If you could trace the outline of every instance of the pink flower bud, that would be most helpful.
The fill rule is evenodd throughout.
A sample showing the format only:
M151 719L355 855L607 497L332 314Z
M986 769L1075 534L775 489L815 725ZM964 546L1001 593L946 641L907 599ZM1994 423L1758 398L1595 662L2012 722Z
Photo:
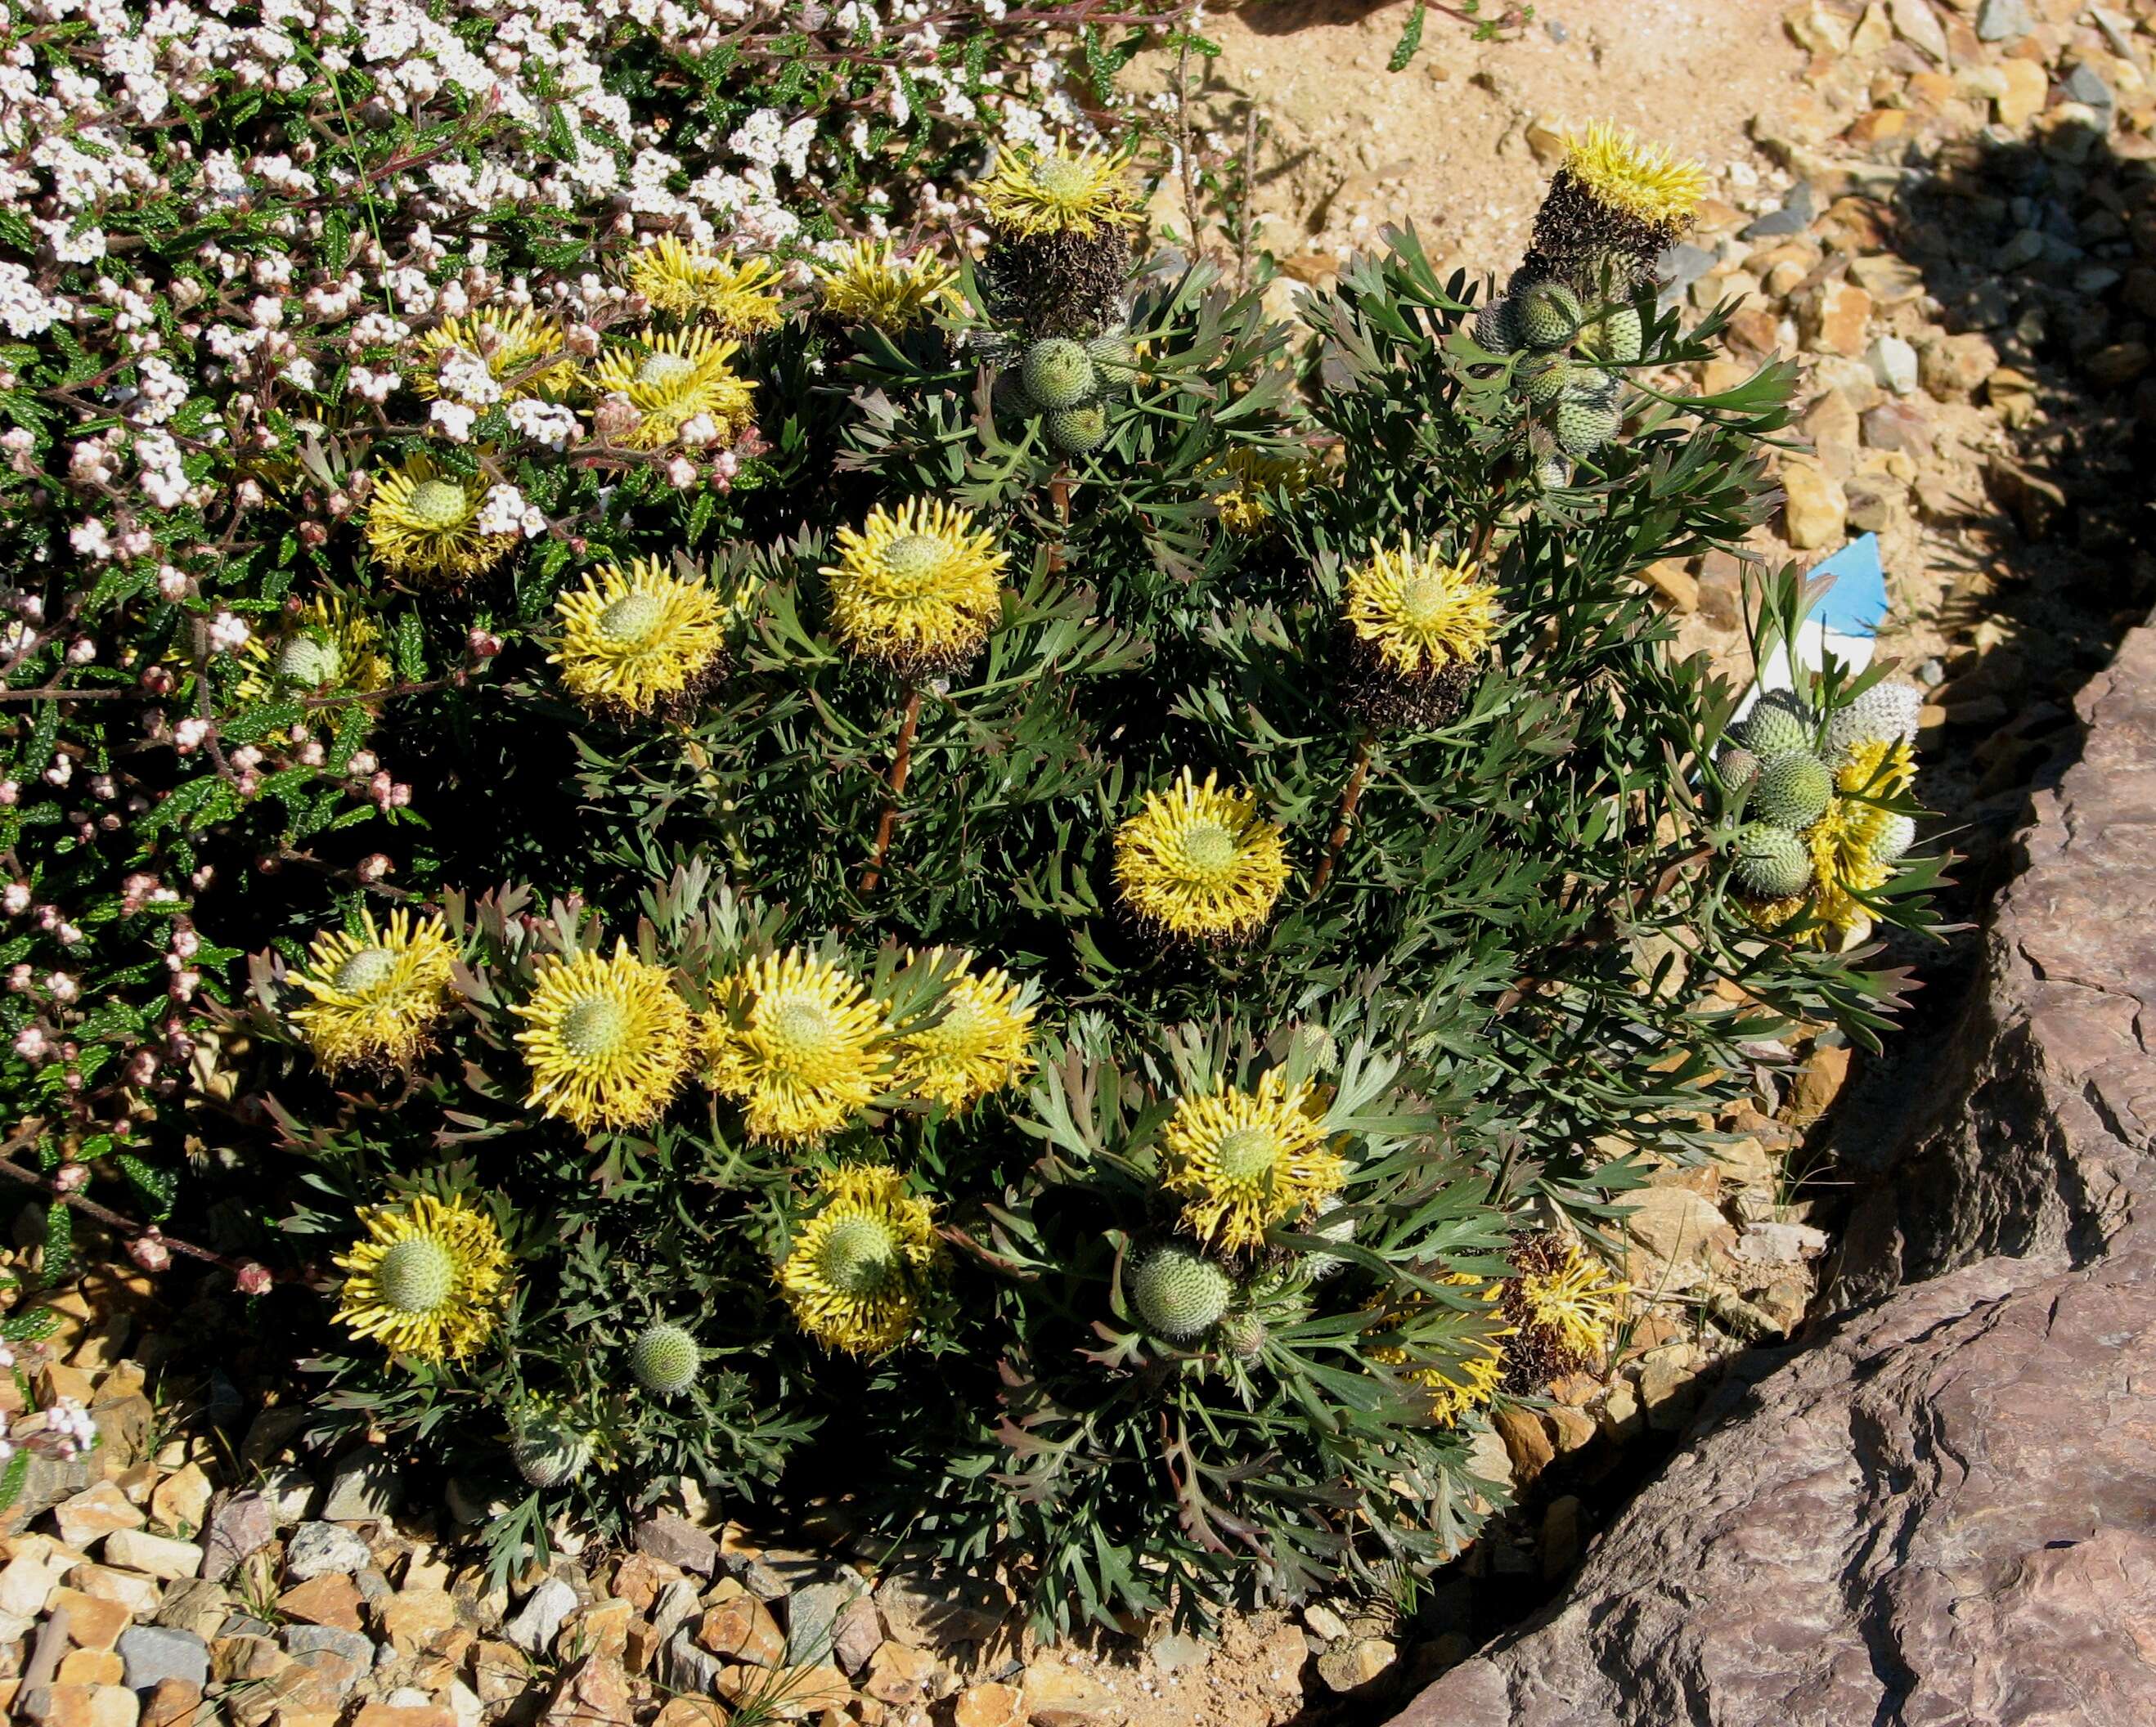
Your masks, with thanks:
M240 1292L251 1296L264 1294L271 1289L273 1280L270 1270L257 1263L250 1262L240 1267L235 1274L235 1282Z

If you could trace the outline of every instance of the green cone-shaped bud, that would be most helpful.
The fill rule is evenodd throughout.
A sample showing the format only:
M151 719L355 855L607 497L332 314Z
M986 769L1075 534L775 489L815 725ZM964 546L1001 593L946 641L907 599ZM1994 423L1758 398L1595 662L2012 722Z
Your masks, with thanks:
M1046 423L1049 438L1054 447L1065 454L1082 454L1097 447L1106 437L1107 420L1105 409L1096 401L1049 414Z
M630 1350L631 1373L639 1386L655 1396L673 1396L689 1388L695 1382L701 1365L701 1350L686 1330L677 1325L664 1322L653 1325L637 1338Z
M1724 743L1717 756L1717 766L1726 786L1733 792L1750 784L1759 771L1759 759L1751 751L1734 743Z
M1560 489L1570 485L1573 476L1572 464L1563 454L1553 453L1540 459L1537 465L1536 477L1538 485L1544 490Z
M1750 804L1753 814L1775 825L1794 831L1808 828L1825 813L1833 791L1833 776L1825 764L1807 752L1793 751L1767 758L1760 766Z
M1750 823L1739 831L1735 843L1735 874L1739 882L1752 893L1767 899L1784 899L1804 892L1812 880L1809 851L1797 835L1784 828L1763 823Z
M1816 734L1814 723L1791 691L1769 691L1762 694L1738 730L1741 742L1762 760L1793 751L1811 751L1815 746Z
M1347 1242L1353 1238L1355 1218L1343 1209L1343 1203L1337 1195L1329 1195L1317 1202L1317 1219L1303 1232L1331 1241ZM1301 1263L1303 1275L1313 1284L1337 1273L1348 1262L1333 1254L1315 1253L1306 1255Z
M1261 1354L1269 1333L1265 1324L1254 1314L1245 1313L1232 1316L1221 1324L1220 1342L1229 1353L1247 1360L1257 1358Z
M376 1268L375 1279L384 1304L397 1311L409 1314L429 1314L438 1310L450 1299L455 1286L456 1263L450 1251L439 1241L416 1235L396 1242L387 1249Z
M341 669L340 652L334 642L308 633L297 633L278 648L275 662L275 676L280 683L299 688L319 689L336 680Z
M1516 302L1508 297L1487 304L1477 312L1472 329L1473 339L1487 351L1499 355L1511 354L1522 345Z
M1922 697L1917 687L1897 680L1886 680L1865 689L1852 703L1835 713L1828 721L1826 741L1830 753L1838 757L1856 743L1915 739Z
M1623 417L1612 393L1584 396L1568 393L1558 401L1552 423L1559 447L1567 454L1578 458L1591 455L1612 439L1621 427Z
M531 1486L547 1489L573 1480L582 1474L592 1458L590 1438L551 1410L534 1409L521 1414L511 1422L511 1457L521 1477Z
M1562 283L1551 280L1537 283L1518 298L1517 325L1526 343L1538 349L1556 349L1570 342L1581 326L1584 311L1577 294Z
M1532 353L1522 358L1515 367L1515 377L1530 401L1540 405L1557 401L1577 377L1574 366L1563 354L1553 353Z
M1173 1341L1183 1342L1198 1337L1215 1324L1226 1310L1233 1293L1232 1281L1220 1267L1180 1244L1156 1247L1136 1262L1129 1274L1129 1291L1138 1314L1154 1331Z
M1322 1074L1329 1074L1337 1069L1341 1059L1337 1041L1326 1027L1315 1022L1306 1022L1296 1028L1294 1037L1296 1046L1305 1051L1309 1059L1312 1071Z
M1880 834L1868 848L1870 855L1877 862L1892 863L1903 857L1915 840L1917 829L1914 819L1904 815L1893 815L1887 819Z
M1058 337L1035 341L1026 351L1022 364L1022 379L1029 397L1044 410L1051 411L1071 408L1093 395L1097 382L1095 366L1085 346L1075 341Z
M1134 378L1138 366L1135 349L1127 336L1118 331L1107 331L1086 341L1084 350L1103 383L1127 384Z
M1631 306L1619 306L1598 315L1589 322L1580 338L1583 350L1594 358L1620 364L1630 364L1640 360L1643 346L1643 324L1639 312Z

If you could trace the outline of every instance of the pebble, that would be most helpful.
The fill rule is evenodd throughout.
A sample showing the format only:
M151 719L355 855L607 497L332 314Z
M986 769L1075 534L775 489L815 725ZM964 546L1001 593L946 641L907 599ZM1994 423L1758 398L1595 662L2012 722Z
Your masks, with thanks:
M520 1648L536 1653L550 1648L566 1618L576 1610L578 1603L575 1589L559 1578L548 1577L534 1590L517 1614L503 1625L503 1636Z
M204 1547L190 1541L151 1535L140 1530L125 1529L114 1531L106 1540L103 1553L108 1563L167 1581L177 1581L196 1577L204 1560Z
M338 1463L333 1473L319 1515L324 1521L382 1521L394 1514L403 1499L403 1483L397 1471L381 1453L367 1450L351 1456Z
M300 1524L287 1544L285 1555L285 1571L288 1576L300 1582L327 1575L356 1573L371 1562L371 1553L365 1541L352 1532L330 1522L312 1521Z
M1743 230L1740 237L1747 241L1781 238L1799 233L1810 228L1818 214L1817 196L1809 180L1800 180L1782 207L1756 219ZM1712 264L1714 254L1707 254Z
M209 1675L209 1652L205 1640L191 1632L157 1626L133 1626L121 1634L116 1647L125 1671L125 1684L138 1692L146 1691L167 1680L180 1680L198 1687L207 1684Z
M287 1653L296 1658L325 1653L355 1664L363 1672L372 1666L375 1658L375 1646L367 1635L331 1626L293 1624L284 1627L280 1637Z
M1983 0L1977 18L1976 31L1979 39L1985 42L2015 41L2030 33L2033 27L2023 0Z
M140 1529L146 1520L141 1510L130 1503L116 1484L104 1480L58 1504L54 1512L61 1541L72 1547L86 1548L116 1530Z
M270 1503L261 1494L243 1493L220 1499L210 1512L201 1576L218 1582L275 1538L276 1525Z
M640 1522L634 1530L634 1540L638 1552L685 1571L709 1577L718 1565L719 1546L713 1536L674 1515L661 1515Z

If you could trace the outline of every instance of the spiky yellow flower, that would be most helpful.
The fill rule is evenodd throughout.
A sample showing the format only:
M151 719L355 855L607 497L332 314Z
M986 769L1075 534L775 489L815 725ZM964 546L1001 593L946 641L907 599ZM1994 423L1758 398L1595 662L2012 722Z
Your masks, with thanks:
M547 395L567 384L573 372L557 323L526 308L511 310L487 310L447 319L417 339L418 363L411 370L411 383L416 393L429 399L444 394L444 366L469 366L482 370L498 393L492 399L505 402ZM468 387L459 389L453 376L448 392L482 406Z
M821 309L834 318L868 323L893 332L929 320L938 312L960 305L956 271L927 254L898 258L891 242L856 241L833 263L814 265Z
M1162 1185L1168 1191L1186 1197L1180 1222L1188 1232L1230 1251L1261 1246L1269 1227L1307 1213L1343 1185L1348 1166L1329 1150L1306 1084L1289 1089L1280 1069L1262 1074L1254 1092L1233 1088L1180 1099L1161 1137Z
M1291 496L1299 496L1311 484L1312 464L1299 456L1266 454L1247 446L1235 446L1217 459L1212 469L1231 482L1227 489L1215 495L1214 501L1223 526L1238 536L1253 536L1263 531L1274 515L1268 492L1282 489Z
M937 1102L953 1111L963 1111L988 1094L1020 1079L1037 1065L1029 1052L1035 1011L1029 994L998 968L976 974L971 968L972 954L958 955L959 969L951 976L935 1022L921 1030L907 1032L897 1040L893 1089L924 1101ZM925 957L933 961L942 951L937 949Z
M1089 143L1073 150L1066 139L1058 139L1047 152L1019 144L1003 146L994 171L978 189L988 218L997 227L1017 234L1073 233L1084 237L1137 221L1137 195L1129 178L1129 156Z
M1286 880L1288 871L1282 830L1259 815L1254 793L1217 787L1217 774L1210 773L1202 787L1187 768L1168 790L1148 793L1139 812L1120 825L1115 838L1115 871L1122 897L1133 913L1148 925L1188 940L1248 936L1266 920Z
M333 693L369 694L385 687L391 680L391 664L380 649L381 631L367 612L349 609L341 594L318 595L280 630L254 633L242 650L246 670L234 693L242 702Z
M942 501L916 499L901 503L896 513L877 505L860 530L842 527L836 536L839 562L821 569L830 585L832 632L849 651L911 677L957 669L976 653L1001 616L1001 575L1009 561L988 530L976 528L970 511Z
M493 1218L460 1199L442 1200L418 1194L395 1203L362 1208L359 1216L367 1236L333 1262L346 1273L336 1317L357 1339L375 1339L393 1353L434 1363L465 1360L491 1336L508 1294L507 1255Z
M711 674L726 648L727 602L697 573L687 577L674 573L654 557L634 559L627 571L610 563L594 572L580 589L563 592L555 604L558 647L548 661L559 666L564 687L588 705L619 715L644 715L694 689Z
M803 1230L776 1273L783 1293L803 1329L829 1347L861 1355L882 1355L903 1342L916 1325L923 1296L941 1262L931 1202L907 1192L903 1176L886 1165L844 1166L824 1174L819 1181L825 1203Z
M354 1067L406 1068L430 1044L434 1030L449 1009L450 980L457 954L439 916L418 918L400 908L390 914L386 929L377 927L369 910L362 911L362 934L357 937L341 931L323 931L311 944L311 965L293 977L311 1000L290 1014L321 1066L331 1073Z
M1516 1304L1524 1329L1531 1327L1546 1340L1546 1347L1557 1355L1586 1364L1604 1357L1625 1309L1630 1288L1599 1259L1582 1250L1576 1243L1567 1243L1562 1257L1547 1268L1528 1269L1518 1280Z
M400 468L376 473L365 532L374 558L392 572L440 582L470 577L490 569L505 556L517 538L513 533L488 534L480 529L477 520L489 485L483 478L439 473L424 457L413 456Z
M1567 136L1563 170L1595 200L1664 229L1680 229L1690 223L1707 189L1707 175L1698 164L1677 159L1666 146L1640 141L1630 130L1597 122L1583 132Z
M1407 679L1426 679L1454 664L1471 664L1485 655L1500 619L1496 595L1472 561L1450 562L1435 552L1404 541L1396 549L1380 549L1348 577L1345 609L1347 619L1358 637L1373 648L1391 672Z
M1810 894L1746 907L1750 920L1763 930L1778 931L1808 910L1813 921L1792 936L1802 945L1846 950L1869 938L1874 920L1861 897L1883 887L1893 874L1893 864L1878 856L1883 839L1896 823L1895 814L1876 802L1901 797L1914 781L1912 748L1906 739L1861 741L1851 746L1835 774L1835 792L1826 811L1802 836L1812 861L1814 885Z
M757 1138L789 1144L818 1140L843 1126L877 1095L891 1068L885 1012L849 974L803 949L752 960L714 990L715 1010L703 1018L701 1038L707 1084L742 1107L747 1131Z
M635 349L619 348L603 356L593 370L598 389L624 397L639 418L620 439L624 448L643 450L662 449L681 441L685 428L692 428L705 443L724 444L735 441L751 423L753 384L736 374L729 364L739 345L704 329L651 334Z
M540 962L531 1000L511 1008L529 1027L516 1034L531 1072L527 1104L584 1130L640 1127L656 1118L671 1099L691 1061L692 1020L668 970L640 961L619 937L610 959L588 951L567 960L550 956Z
M744 338L778 326L783 319L778 269L766 259L740 260L732 253L706 253L693 249L669 234L634 254L627 265L628 284L657 310L683 317L701 315L726 335Z
M1488 1403L1503 1383L1507 1366L1503 1340L1513 1335L1512 1327L1495 1323L1504 1285L1455 1271L1443 1277L1443 1283L1471 1290L1486 1311L1486 1322L1480 1331L1458 1338L1459 1358L1445 1362L1424 1362L1404 1376L1428 1395L1428 1418L1435 1425L1450 1425L1472 1410ZM1398 1366L1409 1361L1406 1349L1384 1345L1370 1350L1371 1360ZM1429 1299L1418 1294L1409 1299L1409 1311L1424 1309Z

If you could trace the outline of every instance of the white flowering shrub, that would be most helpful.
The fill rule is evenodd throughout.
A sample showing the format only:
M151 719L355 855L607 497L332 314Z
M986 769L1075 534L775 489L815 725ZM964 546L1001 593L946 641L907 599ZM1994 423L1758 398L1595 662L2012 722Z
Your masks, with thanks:
M505 633L542 616L567 566L643 501L708 541L738 525L728 495L754 490L803 445L776 452L743 413L689 413L663 441L624 435L627 399L528 386L505 368L586 363L649 308L624 266L663 236L690 259L726 256L754 290L796 285L849 243L963 228L963 182L999 143L1086 126L1056 27L1073 8L725 0L689 5L530 0L270 0L258 5L62 0L11 6L0 75L0 1023L8 1125L46 1176L121 1174L130 1215L153 1222L170 1203L172 1161L136 1156L155 1120L241 1104L189 1084L218 1066L202 1013L241 947L274 932L241 892L251 877L300 870L331 896L425 889L429 858L390 837L412 821L410 778L378 733L403 710L424 733L428 699L485 678ZM448 474L477 507L456 530L487 551L533 546L509 585L424 617L409 598L428 571L357 535L380 473ZM64 1208L55 1207L50 1270L67 1258Z

